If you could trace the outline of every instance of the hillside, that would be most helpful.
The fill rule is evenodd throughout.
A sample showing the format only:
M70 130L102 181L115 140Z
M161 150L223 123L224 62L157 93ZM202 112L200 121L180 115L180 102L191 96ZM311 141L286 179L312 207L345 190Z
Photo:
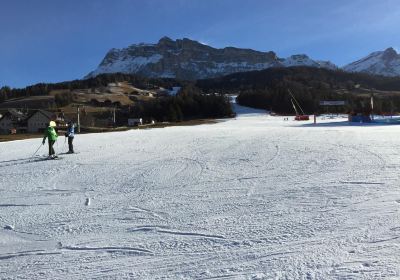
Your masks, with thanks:
M181 86L181 82L173 79L152 79L139 76L119 73L115 73L111 74L107 74L99 75L93 78L78 80L67 81L56 83L40 83L22 88L11 88L6 86L0 87L0 103L11 100L12 99L25 97L50 95L52 92L57 93L77 91L83 91L97 93L127 93L125 94L134 93L141 94L152 90L167 89L171 89L175 86Z
M0 95L3 102L0 102L0 108L15 108L23 110L36 109L45 109L64 113L68 117L76 119L77 106L81 107L84 113L81 117L81 124L88 126L126 126L129 118L141 118L145 123L158 122L172 122L208 118L218 118L231 117L233 113L228 98L217 95L206 95L191 82L184 82L171 79L151 79L138 76L118 73L99 75L93 78L50 84L39 84L20 89L11 89L6 87L0 88Z
M236 94L240 104L274 111L280 113L294 113L288 90L291 90L306 112L310 113L319 112L323 110L319 105L320 100L345 100L348 106L331 109L343 112L348 112L353 110L366 111L370 109L368 104L371 94L376 97L375 109L380 112L400 111L400 77L392 77L375 76L361 73L350 73L339 70L334 71L326 69L310 67L290 67L288 68L272 68L259 71L232 74L227 76L213 79L200 80L195 84L206 92L217 92L227 94Z
M375 113L394 113L400 111L400 78L369 75L365 73L351 73L340 70L331 70L322 68L299 66L291 67L271 68L258 71L250 71L231 74L223 77L199 80L195 82L188 82L171 79L155 79L120 73L114 74L104 74L84 80L79 80L53 84L38 84L22 89L1 89L0 94L7 102L0 103L0 107L7 107L7 104L19 104L23 107L29 107L33 96L53 96L56 108L62 108L72 103L83 104L90 107L105 107L132 108L127 112L120 111L120 117L125 121L129 116L144 117L149 121L155 119L160 121L167 120L181 120L191 118L218 116L228 116L232 114L228 108L228 101L216 96L211 96L216 93L221 94L233 94L238 95L238 102L243 105L281 113L294 114L288 90L289 88L307 113L324 112L327 108L322 108L318 103L323 100L342 100L346 102L346 106L330 108L334 112L348 113L353 111L368 113L371 109L369 103L370 96L375 95ZM221 103L221 107L210 105L216 102ZM196 105L193 105L193 96L197 96L195 100ZM175 96L179 88L179 96ZM211 106L213 112L208 111Z

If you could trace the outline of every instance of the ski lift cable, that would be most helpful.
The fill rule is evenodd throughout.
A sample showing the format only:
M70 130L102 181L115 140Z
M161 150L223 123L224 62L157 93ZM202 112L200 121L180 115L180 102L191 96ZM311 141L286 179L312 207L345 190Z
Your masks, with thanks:
M290 90L289 88L288 90L289 94L290 94L294 101L296 103L300 110L303 116L304 114L305 116L305 114L302 108L299 103L298 103L296 99ZM296 109L296 113L297 115L297 111Z
M295 97L294 96L290 90L291 89L288 89L289 93L293 99L295 104L298 106L302 114L304 115L304 110L303 112L302 108Z
M294 103L292 98L291 97L291 102L294 109L296 113L296 115L299 115L296 107Z

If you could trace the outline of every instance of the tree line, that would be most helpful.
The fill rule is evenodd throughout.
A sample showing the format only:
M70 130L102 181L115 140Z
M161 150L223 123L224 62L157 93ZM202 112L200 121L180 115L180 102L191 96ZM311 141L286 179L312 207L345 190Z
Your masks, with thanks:
M394 91L386 95L375 94L374 111L378 113L400 111L400 92L394 92L400 89L400 77L392 77L374 76L361 73L350 73L339 70L335 71L320 68L304 67L291 67L287 68L271 68L266 70L232 74L221 78L201 80L195 84L206 92L217 92L227 94L238 94L237 102L242 105L273 111L278 113L293 114L294 110L291 99L290 91L306 113L322 113L329 109L320 106L320 100L342 100L346 102L345 106L329 107L330 112L338 112L349 113L353 111L367 113L371 111L370 96L376 90ZM370 93L365 93L365 88L370 89ZM363 93L360 88L364 89Z
M178 95L161 98L157 98L150 101L137 103L128 114L133 118L142 118L146 121L154 120L159 122L164 121L176 122L179 121L203 118L219 118L232 117L234 114L228 97L223 95L209 94L204 94L197 88L192 85L186 85L181 90Z

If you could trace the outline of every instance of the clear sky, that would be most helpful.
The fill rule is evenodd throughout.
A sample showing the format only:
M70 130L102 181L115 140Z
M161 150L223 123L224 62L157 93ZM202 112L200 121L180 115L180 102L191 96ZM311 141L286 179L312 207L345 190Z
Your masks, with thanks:
M56 82L81 78L89 72L95 69L109 49L126 47L134 43L156 43L162 36L168 36L173 39L188 38L219 48L230 46L249 48L262 51L275 51L280 58L295 54L304 53L315 59L330 60L340 66L360 58L374 51L383 50L389 47L400 48L400 0L394 0L0 0L0 86L22 87L39 82Z

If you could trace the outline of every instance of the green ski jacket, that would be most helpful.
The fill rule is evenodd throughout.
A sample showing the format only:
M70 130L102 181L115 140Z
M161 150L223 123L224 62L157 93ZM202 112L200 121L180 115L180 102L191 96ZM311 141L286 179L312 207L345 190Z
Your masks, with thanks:
M43 140L44 142L47 137L50 139L48 140L56 141L58 136L54 128L49 126L45 131L44 137Z

